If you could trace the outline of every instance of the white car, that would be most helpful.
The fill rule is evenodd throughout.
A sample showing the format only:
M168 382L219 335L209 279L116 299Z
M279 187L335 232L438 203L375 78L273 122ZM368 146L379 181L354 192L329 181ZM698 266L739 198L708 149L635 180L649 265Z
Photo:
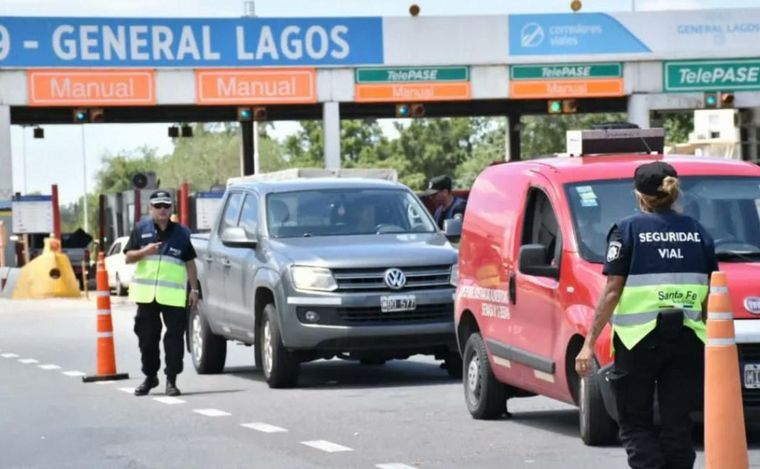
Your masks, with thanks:
M135 264L126 264L126 255L122 252L130 237L124 236L116 239L107 253L105 259L105 264L108 274L108 278L109 288L113 288L118 296L124 296L131 282L135 268Z

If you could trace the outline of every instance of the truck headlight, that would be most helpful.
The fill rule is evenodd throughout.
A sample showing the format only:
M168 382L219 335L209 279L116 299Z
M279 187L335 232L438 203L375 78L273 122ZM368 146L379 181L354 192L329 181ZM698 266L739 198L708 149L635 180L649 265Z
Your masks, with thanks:
M303 290L333 291L337 289L337 284L330 270L326 268L299 266L293 266L291 269L291 275L294 286L298 289Z
M459 277L459 271L458 262L457 264L453 264L451 268L450 279L450 283L451 285L456 287L458 283Z

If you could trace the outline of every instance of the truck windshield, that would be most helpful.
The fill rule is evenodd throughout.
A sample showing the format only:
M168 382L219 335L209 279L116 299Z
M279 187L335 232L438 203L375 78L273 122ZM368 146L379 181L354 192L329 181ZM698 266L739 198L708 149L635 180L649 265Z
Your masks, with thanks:
M719 260L760 261L760 178L738 177L700 177L680 177L682 193L674 208L699 220L713 238ZM620 220L639 211L633 188L633 182L629 179L591 181L567 185L566 190L571 209L577 242L582 257L588 261L600 263L604 262L606 250L606 239L609 229Z
M270 194L267 198L267 220L269 235L275 238L352 235L392 233L427 233L436 231L435 226L426 210L410 191L391 189L351 189L309 190Z

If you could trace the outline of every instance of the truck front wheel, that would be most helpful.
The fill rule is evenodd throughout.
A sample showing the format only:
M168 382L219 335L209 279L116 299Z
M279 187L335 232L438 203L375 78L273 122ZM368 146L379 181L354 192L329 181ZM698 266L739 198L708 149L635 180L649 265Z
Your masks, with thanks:
M191 311L189 322L190 331L189 332L190 350L194 367L199 374L216 374L223 371L226 358L226 339L213 333L197 307Z
M276 318L276 310L273 304L268 304L265 308L259 336L263 374L270 388L286 388L295 386L298 379L300 364L297 358L283 346L281 337Z
M485 345L479 333L475 332L470 335L466 343L463 357L464 363L464 388L466 404L472 416L477 419L495 419L504 414L506 407L507 390L505 385L497 380L493 374L488 359Z

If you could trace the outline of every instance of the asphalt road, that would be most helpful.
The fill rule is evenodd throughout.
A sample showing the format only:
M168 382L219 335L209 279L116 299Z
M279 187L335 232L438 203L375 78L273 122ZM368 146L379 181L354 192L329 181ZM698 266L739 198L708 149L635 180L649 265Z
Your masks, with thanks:
M226 371L220 375L197 375L187 354L184 372L177 382L184 395L177 399L166 399L163 392L165 381L147 397L135 397L131 391L141 380L137 341L131 329L134 306L121 299L112 299L118 371L130 373L130 380L97 384L83 384L79 376L96 369L95 304L84 300L0 301L0 467L5 468L238 468L472 468L627 468L624 450L618 446L594 448L584 446L578 437L577 410L564 404L540 397L509 401L514 418L481 422L471 418L465 407L461 382L450 379L435 361L422 357L372 367L339 360L316 362L304 365L299 389L270 390L253 364L253 349L229 343ZM760 468L760 429L750 430L750 466ZM704 467L701 449L696 467Z

